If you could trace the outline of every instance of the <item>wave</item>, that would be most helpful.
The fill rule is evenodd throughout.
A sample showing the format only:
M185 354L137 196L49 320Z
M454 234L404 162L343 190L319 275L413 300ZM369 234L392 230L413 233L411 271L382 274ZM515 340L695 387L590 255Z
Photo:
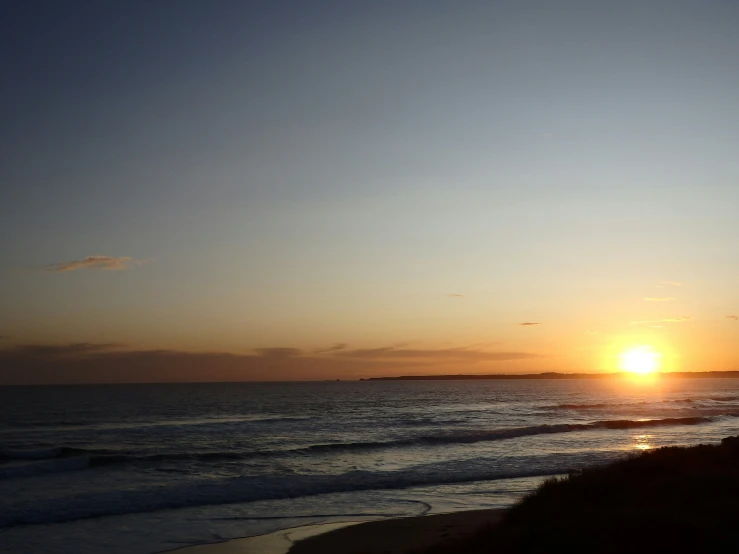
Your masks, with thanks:
M564 433L600 429L621 429L678 425L694 425L714 420L709 417L697 417L690 417L636 420L607 420L581 424L546 424L535 426L488 431L480 431L461 433L424 436L390 441L338 443L319 444L295 450L291 452L304 452L346 450L360 450L421 445L428 444L464 444L502 440L544 434Z
M582 404L572 403L564 403L545 407L545 409L568 409L568 410L616 408L641 406L659 404L691 404L699 401L698 400L692 399L671 399L652 402L645 401L637 402L627 402L621 403L617 402L609 403L586 403ZM701 399L704 400L714 400L712 399Z
M705 400L717 402L730 402L739 400L739 396L735 396L734 395L730 396L718 396L706 397L701 400Z
M20 448L16 449L8 448L4 448L0 449L0 459L12 459L31 460L51 458L57 458L62 452L62 447L41 447L39 448Z
M610 429L622 429L648 427L676 425L694 425L713 421L713 418L709 417L694 416L694 417L669 418L649 420L618 420L602 421L591 424L587 424L586 427Z
M215 461L240 460L265 456L292 455L308 455L314 453L325 453L362 450L372 450L430 445L447 445L497 441L537 435L563 433L603 429L612 430L663 426L694 425L714 421L712 417L682 417L673 418L638 420L608 420L579 424L552 424L487 431L472 431L414 437L387 441L343 442L320 444L290 449L240 452L238 451L214 452L166 453L139 455L108 453L98 453L92 456L91 465L127 462L181 461L189 460L198 461Z
M9 479L23 477L32 477L52 473L83 470L88 468L91 461L89 457L85 456L76 456L72 457L39 460L35 461L13 462L0 465L0 479Z
M555 410L581 410L600 409L623 408L649 406L653 406L663 404L698 404L708 402L714 403L717 402L734 402L739 400L739 396L713 396L713 397L670 399L651 401L627 402L578 403L565 403L547 406L542 409Z
M99 449L84 449L63 447L22 450L26 452L35 452L58 453L55 459L86 458L85 467L136 463L141 464L164 462L197 462L210 463L247 460L257 458L287 456L308 456L313 454L334 453L436 445L468 444L506 440L529 436L598 430L613 430L665 426L694 425L714 421L714 417L693 416L656 419L632 420L626 419L597 421L590 423L548 424L516 428L501 429L486 431L460 431L452 433L419 436L385 441L342 442L319 444L289 449L246 451L235 450L215 451L139 453L115 451ZM26 474L9 476L27 476L46 472L40 464L36 474L29 469ZM739 416L739 412L721 415ZM0 472L0 479L4 474ZM62 464L60 468L67 467Z
M305 421L313 418L308 416L260 415L250 415L248 416L220 417L208 417L197 419L190 419L155 421L146 421L125 423L119 422L97 423L64 422L44 423L36 422L29 424L12 423L9 427L0 427L0 434L9 435L32 432L36 430L43 431L72 431L76 432L93 431L108 431L148 429L152 428L159 429L163 432L168 432L173 429L203 426L234 425L258 425Z
M83 449L56 446L52 447L18 448L0 448L0 480L23 477L32 477L52 473L83 470L93 465L93 458L87 450Z
M137 463L177 461L197 461L206 462L235 461L258 457L271 456L282 451L253 451L249 452L229 451L207 451L207 452L138 454L110 453L96 453L91 455L90 460L90 465L95 466L126 463Z
M168 452L146 454L98 449L91 449L60 447L50 447L49 448L6 450L0 451L0 479L15 477L24 477L59 471L120 464L168 462L220 462L237 461L278 455L282 453L291 453L295 450L233 451Z
M262 500L295 498L322 494L386 489L402 489L410 487L520 478L562 474L574 469L610 461L623 454L602 452L584 457L580 455L554 455L535 457L496 459L482 459L434 463L404 470L375 472L357 470L339 474L309 475L304 474L288 475L246 476L221 479L193 479L175 484L154 486L150 483L136 487L132 486L108 491L103 495L98 492L81 492L65 499L63 509L59 509L58 502L51 500L45 503L19 495L4 513L0 511L0 528L23 524L55 523L108 515L117 515L196 506L252 502Z
M424 417L422 418L414 418L396 419L391 422L396 426L401 426L412 427L416 426L421 427L425 427L462 424L468 422L468 418L438 419L434 417Z

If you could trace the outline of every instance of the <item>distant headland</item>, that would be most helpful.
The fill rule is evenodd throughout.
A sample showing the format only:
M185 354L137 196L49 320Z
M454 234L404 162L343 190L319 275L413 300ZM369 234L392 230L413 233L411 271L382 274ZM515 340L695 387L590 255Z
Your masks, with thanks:
M629 376L633 374L625 372L599 373L569 373L545 372L534 374L467 374L445 375L411 375L391 377L384 377L360 378L359 381L438 380L527 380L562 379L598 379ZM739 371L707 371L705 372L658 372L654 374L662 377L679 378L739 378Z

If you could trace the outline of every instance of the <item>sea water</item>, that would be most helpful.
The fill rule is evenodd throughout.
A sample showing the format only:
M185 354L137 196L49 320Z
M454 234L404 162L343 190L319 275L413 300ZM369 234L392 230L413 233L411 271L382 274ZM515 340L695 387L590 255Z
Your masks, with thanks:
M718 443L722 437L739 434L739 379L665 379L643 380L614 378L565 380L397 381L127 385L0 388L0 552L146 554L321 522L352 521L509 505L548 477L661 446Z

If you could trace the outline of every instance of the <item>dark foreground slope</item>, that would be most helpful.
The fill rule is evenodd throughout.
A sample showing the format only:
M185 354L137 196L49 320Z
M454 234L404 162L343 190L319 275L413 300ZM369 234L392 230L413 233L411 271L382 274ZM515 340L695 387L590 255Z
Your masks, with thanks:
M687 448L669 447L642 454L604 467L587 469L560 480L552 479L511 509L497 526L482 530L476 536L451 546L439 546L426 550L423 554L576 553L670 553L739 552L739 437L731 437L723 440L721 445L703 445Z

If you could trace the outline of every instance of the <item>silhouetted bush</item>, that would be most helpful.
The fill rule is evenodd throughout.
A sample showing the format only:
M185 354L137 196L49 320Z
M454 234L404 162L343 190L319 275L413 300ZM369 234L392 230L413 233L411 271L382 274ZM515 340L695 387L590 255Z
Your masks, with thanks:
M739 552L739 437L728 437L719 445L701 445L693 447L667 447L644 453L605 466L582 470L561 479L549 479L536 490L510 509L501 523L451 547L434 547L424 554L579 553L624 553Z

